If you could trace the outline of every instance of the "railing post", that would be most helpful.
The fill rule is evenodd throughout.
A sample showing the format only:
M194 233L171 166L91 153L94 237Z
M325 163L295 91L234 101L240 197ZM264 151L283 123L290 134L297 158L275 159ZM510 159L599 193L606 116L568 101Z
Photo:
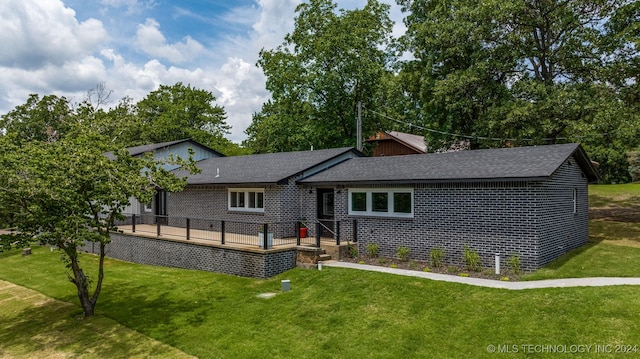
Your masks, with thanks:
M221 221L221 244L225 244L225 221Z
M186 239L189 240L190 238L190 218L186 218Z
M132 216L132 233L135 233L136 229L136 216L134 213Z
M335 233L336 245L340 245L340 221L336 221L335 224Z
M268 223L265 223L263 226L263 249L268 249L268 227L269 227Z
M161 225L160 216L156 216L157 232L157 236L160 236L161 234Z
M353 234L353 242L357 242L358 238L357 237L357 220L355 219L353 219L353 230L352 228Z
M316 247L320 248L321 246L321 223L318 221L316 224Z
M300 246L301 244L301 239L300 235L301 223L300 221L297 221L295 227L296 232L297 246Z

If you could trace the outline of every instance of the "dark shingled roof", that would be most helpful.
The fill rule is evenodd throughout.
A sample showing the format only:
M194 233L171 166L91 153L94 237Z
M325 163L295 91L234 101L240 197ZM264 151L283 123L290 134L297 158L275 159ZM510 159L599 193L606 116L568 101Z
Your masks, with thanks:
M214 158L207 159L197 163L197 167L203 171L199 174L191 175L184 171L174 171L178 177L186 176L189 184L266 184L281 183L291 177L301 174L306 171L330 161L350 152L357 156L362 155L351 147L310 151L288 152Z
M586 175L590 182L598 180L598 175L581 146L577 144L561 144L512 148L476 150L434 154L423 154L400 156L357 158L347 161L327 170L299 181L301 183L346 183L399 183L422 182L445 182L542 179L549 177L571 156L575 155L576 160Z

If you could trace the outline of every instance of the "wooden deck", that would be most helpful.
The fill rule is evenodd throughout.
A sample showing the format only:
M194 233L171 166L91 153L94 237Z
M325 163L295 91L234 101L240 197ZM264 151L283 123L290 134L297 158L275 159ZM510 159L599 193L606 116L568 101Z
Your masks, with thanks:
M167 226L165 225L161 226L161 232L159 237L157 234L157 225L137 224L133 233L131 225L119 226L118 229L124 234L149 238L153 238L207 245L216 245L241 249L261 249L263 243L261 238L257 235L252 235L232 233L225 233L225 244L222 244L222 233L217 231L207 230L190 229L189 234L189 239L187 239L187 230L183 228ZM290 238L274 238L270 244L268 249L277 248L288 248L297 246L297 240L294 236ZM309 246L315 244L315 238L302 238L301 245ZM322 238L321 241L335 241L331 238Z

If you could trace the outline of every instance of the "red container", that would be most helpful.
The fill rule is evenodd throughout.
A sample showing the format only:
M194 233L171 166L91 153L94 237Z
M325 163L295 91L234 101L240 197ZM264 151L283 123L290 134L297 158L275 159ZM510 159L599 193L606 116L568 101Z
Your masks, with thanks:
M301 227L299 230L300 234L300 238L306 238L307 236L307 232L308 228L304 227Z

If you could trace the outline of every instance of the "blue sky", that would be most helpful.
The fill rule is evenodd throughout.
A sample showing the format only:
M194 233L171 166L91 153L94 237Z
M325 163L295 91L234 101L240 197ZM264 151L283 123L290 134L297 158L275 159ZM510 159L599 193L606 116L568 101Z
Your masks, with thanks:
M260 69L255 66L260 48L275 48L293 28L296 7L300 0L240 0L236 1L204 0L4 0L0 2L0 43L4 49L0 52L0 114L5 114L16 106L24 103L30 93L64 95L72 101L80 102L88 90L103 82L113 93L107 107L115 105L121 98L128 96L137 101L162 84L170 85L181 82L212 92L228 115L227 122L233 127L229 139L238 142L245 138L244 131L251 121L251 117L270 96L264 87L265 79ZM393 0L384 0L393 6L391 16L396 22L396 33L402 33L402 15ZM348 9L363 6L367 0L337 0L338 7Z

